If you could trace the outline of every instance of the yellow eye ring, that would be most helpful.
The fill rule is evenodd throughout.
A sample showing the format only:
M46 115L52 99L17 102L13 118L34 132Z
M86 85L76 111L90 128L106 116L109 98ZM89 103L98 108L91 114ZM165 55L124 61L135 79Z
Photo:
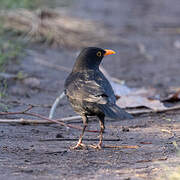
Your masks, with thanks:
M100 51L98 51L96 55L99 57L101 57L101 55L102 55Z

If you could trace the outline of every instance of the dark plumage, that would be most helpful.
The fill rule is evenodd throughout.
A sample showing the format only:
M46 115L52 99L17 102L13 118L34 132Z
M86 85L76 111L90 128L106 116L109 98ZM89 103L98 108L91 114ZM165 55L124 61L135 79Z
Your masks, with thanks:
M116 98L113 90L110 84L106 78L103 74L99 69L99 66L104 56L116 53L111 50L104 50L100 48L94 47L88 47L83 50L77 58L71 73L68 77L65 82L65 92L71 104L75 111L82 116L84 127L81 135L79 140L77 144L74 148L86 146L82 144L82 138L86 127L88 123L88 116L97 116L99 119L101 129L100 134L100 140L97 146L92 146L100 149L102 144L102 135L104 128L105 130L104 124L104 120L105 116L115 119L119 119L132 118L132 116L120 108L116 104Z

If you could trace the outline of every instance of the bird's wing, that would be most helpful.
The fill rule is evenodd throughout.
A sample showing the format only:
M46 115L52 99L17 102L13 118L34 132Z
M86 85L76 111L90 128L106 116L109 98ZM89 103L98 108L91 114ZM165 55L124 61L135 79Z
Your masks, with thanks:
M108 97L107 93L106 93L104 88L101 86L95 81L86 81L84 87L82 87L82 90L85 91L84 101L91 102L95 102L99 104L107 104L108 100L109 97Z
M107 104L109 100L108 97L107 93L105 91L102 86L101 86L94 80L85 81L81 80L77 80L79 81L74 81L73 83L69 84L67 91L66 89L66 94L70 97L68 98L79 100L81 103L81 101L92 102L100 104Z

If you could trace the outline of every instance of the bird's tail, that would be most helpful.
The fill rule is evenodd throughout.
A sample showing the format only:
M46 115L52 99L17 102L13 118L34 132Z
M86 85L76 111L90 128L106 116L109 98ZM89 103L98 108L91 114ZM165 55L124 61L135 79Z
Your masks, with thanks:
M124 110L119 107L115 104L100 104L98 105L100 109L104 112L105 116L106 116L113 119L132 119L133 117L132 115L128 113Z

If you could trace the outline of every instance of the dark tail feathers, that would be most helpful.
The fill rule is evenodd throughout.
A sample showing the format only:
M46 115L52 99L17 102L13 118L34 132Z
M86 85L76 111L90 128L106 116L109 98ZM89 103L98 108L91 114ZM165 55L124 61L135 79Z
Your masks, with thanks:
M98 105L100 109L104 112L105 116L106 116L113 119L132 119L133 117L132 115L128 113L124 110L119 107L115 104L100 104Z

